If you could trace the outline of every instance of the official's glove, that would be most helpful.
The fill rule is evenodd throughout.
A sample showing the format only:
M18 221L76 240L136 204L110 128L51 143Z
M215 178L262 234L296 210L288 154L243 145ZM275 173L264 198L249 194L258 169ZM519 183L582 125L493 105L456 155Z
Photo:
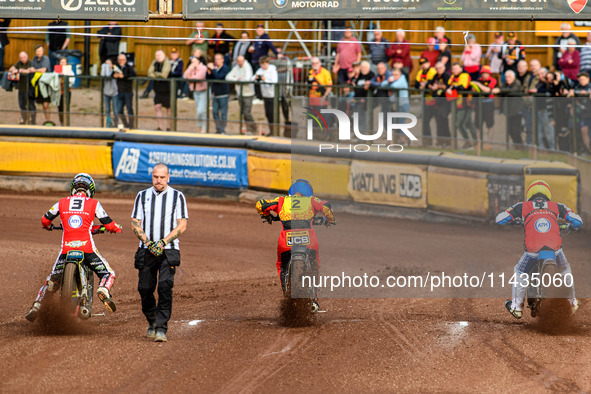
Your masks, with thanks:
M166 245L166 241L162 240L159 240L159 241L155 243L151 240L147 245L150 251L153 255L157 257L161 256L163 252Z

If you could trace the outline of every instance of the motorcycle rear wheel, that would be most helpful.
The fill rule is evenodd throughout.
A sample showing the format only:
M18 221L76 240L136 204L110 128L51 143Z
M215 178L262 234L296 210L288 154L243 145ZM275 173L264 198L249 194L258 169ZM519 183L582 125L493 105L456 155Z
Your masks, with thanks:
M65 265L62 279L63 283L61 291L61 306L64 312L65 312L76 316L79 302L78 266L75 264L70 263Z

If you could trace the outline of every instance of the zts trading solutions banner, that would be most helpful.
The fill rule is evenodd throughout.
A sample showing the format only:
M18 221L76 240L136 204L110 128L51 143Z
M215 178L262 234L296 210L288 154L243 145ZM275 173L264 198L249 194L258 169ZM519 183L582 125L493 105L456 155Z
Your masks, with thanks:
M135 143L115 142L113 146L113 172L117 180L126 181L151 183L151 175L154 166L159 163L166 164L170 170L170 184L177 184L235 188L248 188L247 163L247 150L164 145L139 144Z

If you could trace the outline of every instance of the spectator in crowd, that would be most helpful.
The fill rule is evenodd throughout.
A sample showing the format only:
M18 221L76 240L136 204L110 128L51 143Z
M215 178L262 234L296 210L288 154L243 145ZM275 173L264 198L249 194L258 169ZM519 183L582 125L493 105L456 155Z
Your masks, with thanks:
M152 78L157 78L154 82L154 88L155 94L154 99L155 113L158 125L157 130L160 131L164 130L163 123L163 107L165 110L168 123L167 131L171 131L170 104L170 82L168 79L171 72L171 63L162 50L157 50L155 54L155 59L149 67L147 75Z
M580 71L585 72L589 74L591 71L591 30L587 34L587 40L583 46L580 51L580 60L581 58Z
M173 78L181 78L183 73L184 64L183 59L178 56L180 56L176 48L172 48L170 55L171 72L170 77ZM177 87L177 94L180 99L186 98L189 90L185 83L181 81ZM147 99L149 95L154 88L154 80L150 80L146 88L142 94L139 98L142 99Z
M362 61L360 65L360 70L359 74L353 77L351 81L351 85L354 86L354 108L358 115L358 123L360 130L367 130L367 99L369 86L371 81L375 75L371 68L369 61Z
M504 41L503 33L497 32L494 36L494 43L490 44L485 55L488 60L489 65L492 73L491 76L497 80L497 84L500 83L500 77L502 64L502 60L499 55L502 49Z
M450 38L446 36L446 32L444 27L438 25L435 29L435 33L434 37L436 40L436 45L435 49L440 51L442 50L440 46L441 42L445 42L447 45L451 44L451 40Z
M386 64L387 63L379 63L377 67L377 73L370 82L370 88L374 89L373 94L374 97L389 97L389 91L381 88L388 86L388 81L392 75Z
M568 23L562 23L560 27L561 31L561 36L556 39L554 44L553 51L553 65L559 70L563 69L559 61L565 52L567 52L567 47L569 44L569 40L574 40L577 47L577 51L579 51L578 46L580 45L580 41L578 37L571 31L571 25ZM575 77L576 80L576 74Z
M319 112L323 108L327 108L328 104L328 100L327 99L332 89L331 85L333 85L331 73L326 68L322 67L321 60L317 57L313 57L311 60L311 70L309 71L308 80L309 89L308 94L310 107Z
M32 59L30 73L43 73L50 72L50 62L48 57L44 53L44 49L43 45L39 45L35 47L35 52L36 56ZM49 105L51 100L49 96L44 98L40 92L36 96L36 102L42 105L43 110L45 118L43 125L48 126L56 126L50 119Z
M403 74L409 81L410 77L406 72L407 68L405 68L403 63L402 59L397 58L393 60L392 65L392 70L395 69L400 69Z
M391 71L392 76L388 79L389 87L394 89L390 97L390 101L394 104L394 110L397 112L408 113L410 110L410 104L408 88L409 88L408 82L401 69L396 68ZM406 123L405 119L399 119L397 123Z
M470 80L470 76L464 72L462 66L458 63L453 63L451 69L452 73L448 83L447 96L455 101L456 109L455 126L459 131L465 141L463 149L473 148L477 140L476 128L472 119L472 109L469 100Z
M133 82L131 78L137 76L134 68L128 63L126 54L120 54L117 58L117 65L114 65L114 70L113 77L117 79L118 99L118 110L117 112L119 120L122 126L128 129L133 128L134 124L133 93ZM128 115L124 115L124 108L126 109Z
M576 96L575 103L576 103L575 112L578 115L579 123L581 130L581 139L583 143L583 149L581 152L588 155L591 154L591 142L589 133L591 124L591 101L590 97L591 91L590 76L585 72L583 72L578 75L578 83L576 87L570 90L569 95L571 97Z
M563 73L565 77L569 78L573 84L576 84L579 72L581 59L580 58L580 54L575 45L578 45L576 40L570 38L567 42L567 49L563 52L558 60L558 64L559 68Z
M434 37L429 37L427 40L426 49L421 54L421 58L426 58L429 62L429 63L432 67L437 61L439 57L440 53L437 49L436 51L435 48L436 41Z
M59 65L61 69L59 73L68 77L64 77L60 78L61 91L60 100L58 108L58 115L61 125L64 126L65 124L65 118L64 114L65 112L66 94L68 103L71 103L71 88L70 88L74 81L74 73L71 66L67 67L68 63L67 57L62 57L59 61ZM68 89L67 92L64 88L65 82L65 78L68 78Z
M4 71L4 62L5 50L10 41L9 41L6 31L9 26L12 20L8 18L0 18L0 72Z
M523 60L521 60L517 63L516 70L516 77L520 83L521 84L523 93L527 92L526 91L526 81L530 78L531 74L528 69L528 65L527 61Z
M347 70L352 67L353 63L360 62L362 51L360 43L353 35L352 27L346 27L344 31L344 35L337 46L337 52L334 63L333 69L333 73L337 75L337 84L341 85L347 83Z
M555 99L558 97L566 97L571 89L573 88L569 79L564 77L560 71L554 71L556 72L551 72L546 75L548 89L552 104L552 111L555 124L554 126L555 130L556 138L558 145L558 149L568 151L570 150L570 142L571 138L569 124L572 118L572 112L569 100L561 99Z
M223 55L218 53L214 55L214 62L207 65L207 79L215 81L211 83L212 101L212 111L217 134L225 134L227 121L229 95L230 91L230 85L224 80L229 71L228 66L225 64ZM224 82L214 82L216 81L224 81Z
M517 62L516 71L516 78L520 84L522 91L522 99L523 101L522 112L525 124L526 142L527 144L531 144L532 138L532 113L531 102L530 97L525 97L527 93L527 88L528 82L532 74L529 72L528 67L527 61L522 59Z
M251 54L251 64L254 72L256 72L260 66L259 63L259 59L264 56L268 56L271 50L280 60L282 56L279 49L275 47L271 41L269 35L265 31L264 24L258 24L256 28L256 36L249 50ZM255 84L255 94L258 100L262 100L262 95L260 89L260 84ZM255 103L260 103L260 101L255 101Z
M270 39L269 35L265 31L264 24L258 24L256 28L256 36L249 50L251 53L251 59L254 72L259 68L259 59L264 56L268 56L270 50L279 58L281 58L280 50L274 46Z
M435 65L436 74L427 82L427 88L431 90L435 99L436 113L437 137L437 145L444 147L450 146L451 140L450 142L451 133L450 135L449 122L450 104L446 98L447 84L451 76L446 71L445 65L441 62L437 62Z
M393 65L397 59L401 60L403 65L402 71L405 75L409 75L412 72L413 66L410 54L410 44L408 40L406 40L404 30L398 29L395 34L396 39L390 46L387 51L387 54L390 59L390 63L393 67Z
M371 63L375 68L379 62L383 62L387 63L389 58L388 59L387 51L389 44L389 40L385 39L381 30L373 30L374 37L369 46L369 52Z
M522 143L521 130L522 130L521 121L523 114L523 101L521 97L522 93L521 83L516 79L516 73L512 70L507 70L504 77L505 81L501 87L495 88L493 89L493 93L505 96L508 101L505 106L507 119L507 130L516 148L519 149Z
M48 47L48 54L50 61L50 72L53 72L55 65L59 63L59 58L54 52L67 49L67 47L71 39L71 34L69 24L62 20L55 20L48 24L49 28L46 34L45 40Z
M537 109L534 113L533 103L534 105L534 98L530 95L536 94L538 86L540 80L539 73L541 66L540 62L536 59L532 59L530 62L530 68L528 72L523 71L524 67L527 67L527 62L525 60L521 60L518 64L518 71L517 78L522 85L522 92L524 96L524 109L523 107L526 130L526 143L531 145L533 136L533 120L534 116L537 116Z
M461 61L463 65L464 71L470 75L472 81L474 81L478 79L480 75L480 59L482 55L481 47L476 41L474 34L467 34L467 43L461 56Z
M486 65L480 69L480 76L478 80L473 82L480 90L485 95L479 96L475 99L477 100L475 107L476 111L476 122L478 130L482 130L485 124L488 130L487 139L490 143L494 141L494 112L495 108L494 103L494 94L492 94L493 89L497 87L497 80L492 75L492 71L490 66ZM486 150L491 150L491 145L487 144L482 147Z
M373 101L375 106L379 105L381 113L383 125L386 125L387 118L386 117L391 105L389 98L391 92L387 89L392 81L392 74L390 70L388 70L386 63L379 63L377 66L377 73L370 82L370 87L372 90L372 96L378 99ZM372 111L372 107L367 110Z
M507 41L503 45L498 55L502 62L502 72L504 73L508 70L513 70L515 73L517 70L517 63L521 60L525 59L526 54L525 50L520 41L517 40L516 32L509 32L507 35Z
M204 58L200 54L200 50L196 48L196 52L194 52L200 56L192 56L188 67L183 76L185 79L200 80L202 82L189 82L189 87L193 95L196 107L196 123L197 131L201 133L206 132L206 122L208 105L207 98L207 82L203 81L207 78L207 67L203 62Z
M423 145L427 146L431 145L431 130L430 125L431 119L435 118L436 114L436 103L430 90L428 90L424 96L424 102L422 118L422 125ZM437 74L436 70L432 67L428 59L422 56L419 60L419 69L416 76L414 85L415 89L425 90L429 81Z
M256 134L257 128L252 112L252 102L255 94L254 85L250 83L246 84L241 83L235 85L236 95L238 99L241 113L245 123L247 132L250 134ZM236 63L231 70L226 76L225 79L232 82L250 82L253 78L253 71L251 65L246 60L244 55L239 55L236 60Z
M96 33L101 36L99 44L99 56L102 64L108 58L114 60L118 57L119 51L119 46L121 38L122 32L121 27L117 25L117 21L109 21L108 24L109 26L102 28Z
M249 51L251 44L252 46L248 31L242 31L240 40L235 43L233 51L232 60L232 66L236 66L238 56L243 56L246 61L250 63L252 54Z
M261 57L259 60L260 67L256 72L253 80L261 85L261 91L264 102L265 114L269 124L269 133L266 135L271 135L273 131L274 117L274 107L275 85L278 81L278 74L275 65L271 65L268 57Z
M191 47L191 53L194 53L196 49L200 49L202 57L203 55L207 63L208 58L208 46L209 32L204 27L204 23L201 21L197 21L195 24L195 29L190 35L185 44Z
M451 72L452 59L452 55L450 49L449 50L447 40L446 38L442 38L438 45L440 53L438 59L438 61L444 64L447 73L450 74Z
M214 55L218 53L222 54L227 65L231 64L230 63L230 46L234 39L235 38L226 32L222 23L217 23L214 36L210 38L209 43L209 48L213 50Z
M34 125L36 121L36 109L34 93L33 94L34 89L31 85L30 81L32 76L31 72L32 64L28 57L27 53L23 51L19 55L19 61L11 67L10 67L8 71L19 76L18 83L18 102L21 113L19 124L29 124Z
M553 150L555 147L555 135L554 120L552 115L553 109L553 99L547 96L549 93L547 75L554 75L545 68L540 68L537 74L538 76L538 83L534 91L530 90L531 92L536 94L534 100L536 104L537 116L538 147L543 148L545 147Z
M169 59L171 67L170 78L174 78L178 79L183 78L184 62L179 53L177 49L173 47L169 53L170 59ZM187 90L185 87L185 81L179 81L177 85L177 96L181 99L186 99L186 94Z
M100 74L104 81L103 88L103 97L106 120L106 127L116 127L118 123L117 112L118 114L118 93L117 82L113 77L114 70L112 61L110 59L106 59L105 63L102 64Z

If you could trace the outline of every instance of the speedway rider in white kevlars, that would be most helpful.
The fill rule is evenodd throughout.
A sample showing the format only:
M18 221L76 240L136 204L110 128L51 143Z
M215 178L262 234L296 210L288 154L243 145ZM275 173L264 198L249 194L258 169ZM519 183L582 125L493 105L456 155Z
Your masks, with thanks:
M50 274L41 288L33 305L26 317L32 323L37 317L43 300L47 291L56 292L59 288L64 269L64 265L67 252L71 250L79 250L84 252L84 261L99 278L99 283L97 291L97 295L109 311L113 312L117 309L111 297L110 290L114 282L115 274L107 262L99 253L95 246L92 234L107 231L114 233L121 233L121 226L117 225L107 214L98 201L92 198L95 192L95 183L91 176L85 173L80 173L75 176L71 183L70 196L59 200L42 218L42 227L50 232L53 228L52 221L60 215L63 228L63 235L61 245L61 250ZM92 225L95 217L100 221L101 225Z
M528 188L526 194L527 201L518 203L497 215L496 224L507 225L518 219L523 221L525 235L524 244L526 250L514 268L516 279L513 283L512 294L512 300L507 300L505 304L506 308L515 318L520 319L523 313L523 309L527 287L523 284L524 274L528 274L537 262L539 252L543 250L555 251L556 263L562 275L572 274L570 266L562 249L562 238L557 220L562 219L568 221L574 229L580 228L583 223L581 217L573 212L570 208L563 204L551 201L551 191L549 185L540 179L531 183ZM569 291L569 299L573 313L578 309L579 303L575 297L574 286L570 286Z

